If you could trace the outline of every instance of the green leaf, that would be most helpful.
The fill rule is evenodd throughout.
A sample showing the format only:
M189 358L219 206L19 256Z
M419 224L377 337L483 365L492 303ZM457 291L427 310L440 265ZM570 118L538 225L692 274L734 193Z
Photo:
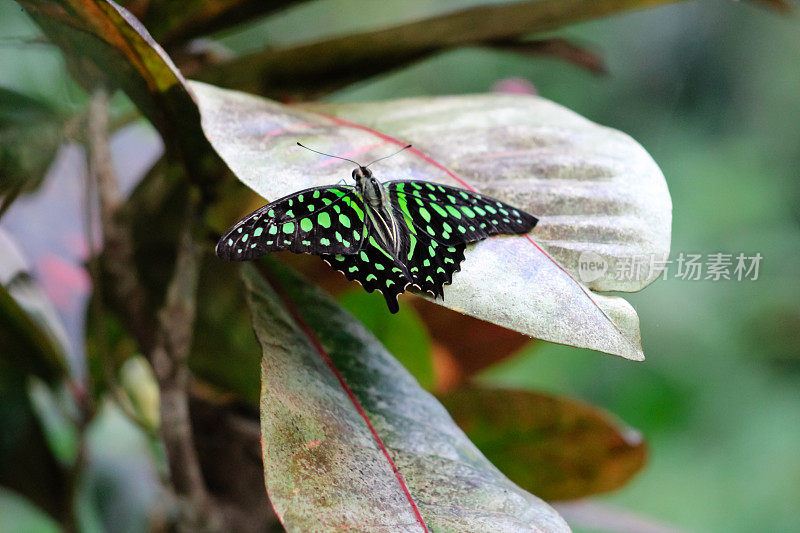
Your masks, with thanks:
M6 349L9 345L3 343L0 352L0 426L0 485L11 489L30 500L60 521L69 505L68 477L64 469L57 461L33 409L27 385L29 376L10 356ZM4 524L5 513L0 512L0 531Z
M192 82L202 112L204 131L215 148L241 181L271 201L303 188L334 183L350 175L350 164L324 158L295 146L297 139L320 151L371 160L409 142L415 146L372 167L379 179L424 179L477 190L520 207L542 219L529 236L493 238L468 247L464 265L445 292L445 300L437 303L537 338L606 352L638 360L643 359L636 313L624 299L594 294L577 282L580 254L591 254L607 264L607 273L588 284L592 290L639 290L657 277L661 269L645 270L641 279L615 279L616 265L629 258L668 255L671 224L671 200L662 174L645 150L627 135L595 124L543 98L515 95L485 95L410 99L363 104L327 104L296 108L253 96ZM565 268L551 259L542 249L553 255Z
M68 373L65 355L68 344L67 334L52 304L42 290L28 273L28 267L15 243L6 233L0 230L0 274L0 357L6 358L24 374L34 374L51 384Z
M458 424L485 455L517 484L547 500L571 500L613 490L624 485L646 462L646 446L638 433L621 425L606 413L582 402L535 392L467 386L439 397Z
M488 531L568 531L567 525L548 505L511 483L480 454L433 397L421 389L406 370L361 326L319 289L283 272L267 274L272 280L269 284L253 266L245 265L243 271L254 328L263 348L261 415L265 480L273 506L288 531L377 529L418 531L422 519L429 530Z
M430 390L434 384L434 375L430 339L424 324L413 308L404 306L397 314L390 313L382 299L373 297L359 288L355 288L338 297L339 304L367 328L378 340L414 377L424 388Z
M199 159L208 149L200 132L197 108L182 76L169 57L153 39L142 24L124 8L109 0L17 0L44 32L71 60L72 72L84 86L91 86L101 81L120 87L159 131L170 149L184 158L201 178L203 168Z
M9 89L0 88L0 197L18 191L29 191L36 188L42 181L57 152L62 136L63 119L57 112L44 103Z
M76 459L79 445L78 430L74 422L68 415L73 415L76 408L73 399L67 396L64 388L57 391L52 390L40 380L32 378L28 382L28 394L32 409L35 414L50 449L58 463L67 468L73 468Z
M222 30L229 27L270 13L287 7L301 0L185 0L178 2L171 0L152 0L142 5L134 0L130 0L126 3L145 10L143 14L137 13L144 24L161 44L167 48L195 37Z
M0 486L0 531L32 533L59 533L61 529L56 521L19 494Z
M444 50L465 46L486 45L494 46L496 42L513 42L528 34L627 10L669 3L676 0L581 0L566 2L562 0L534 0L476 6L392 27L329 38L286 48L270 48L240 57L210 69L199 76L202 80L212 84L275 96L287 93L316 95L336 89L353 82L394 69Z
M13 489L61 520L69 493L66 489L68 481L63 465L69 463L74 456L74 435L67 419L46 411L51 406L44 404L53 399L46 391L44 385L30 387L31 376L37 376L53 387L69 374L65 358L67 335L51 303L29 274L27 265L15 243L6 233L0 230L0 340L0 453L0 484ZM4 513L0 512L0 530L3 524Z
M249 314L245 305L246 293L235 265L221 261L216 257L209 254L203 258L200 270L196 324L189 364L193 374L223 391L235 393L237 397L257 405L260 393L260 383L257 377L261 358L260 347L253 334Z

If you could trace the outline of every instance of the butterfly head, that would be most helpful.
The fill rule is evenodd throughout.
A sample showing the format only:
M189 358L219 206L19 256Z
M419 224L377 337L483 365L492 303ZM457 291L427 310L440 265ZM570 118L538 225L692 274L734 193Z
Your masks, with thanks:
M368 180L373 177L372 172L367 168L363 166L360 166L352 171L352 176L355 181L357 185L363 186L366 180Z
M364 166L360 166L352 171L352 176L356 183L356 189L361 196L369 203L374 206L378 206L382 204L384 200L383 190L381 185L369 169Z
M309 148L297 141L298 146L319 154L351 162L358 166L353 170L352 176L356 183L356 188L361 195L374 205L380 205L383 201L383 196L381 186L377 179L373 177L372 172L367 168L372 164L390 157L411 147L411 144L407 145L393 153L375 160L371 162L367 165L363 165L351 159L339 156L328 154Z

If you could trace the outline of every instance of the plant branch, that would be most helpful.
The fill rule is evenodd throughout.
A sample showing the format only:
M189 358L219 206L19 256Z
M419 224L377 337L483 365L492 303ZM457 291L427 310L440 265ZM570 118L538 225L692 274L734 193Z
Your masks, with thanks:
M186 220L179 243L175 267L168 288L164 306L159 312L159 327L155 348L150 356L160 391L160 427L169 465L170 476L176 496L188 505L182 506L180 525L193 530L216 530L219 526L219 517L207 492L192 434L189 407L189 390L190 374L187 365L196 313L196 297L200 250L192 235L195 218L195 201L190 200Z
M199 250L192 237L195 215L195 202L190 201L183 233L179 242L176 262L163 307L155 319L149 311L146 294L134 264L133 245L129 223L122 213L123 202L113 168L108 140L109 124L108 93L103 87L93 92L88 117L88 150L90 173L97 186L104 241L103 256L113 295L119 304L126 321L144 353L149 355L160 389L160 431L167 455L171 484L179 505L179 530L216 530L213 509L206 490L193 441L189 416L188 390L189 374L186 362L189 354L195 315L196 289L199 265Z
M127 323L144 353L150 353L154 347L156 325L148 309L146 292L140 283L134 260L134 251L129 223L122 215L123 200L118 185L112 162L109 141L109 92L103 87L98 87L93 93L90 103L88 118L88 135L87 144L90 174L97 185L100 208L100 217L103 234L103 253L105 268L110 280L113 296L120 305Z

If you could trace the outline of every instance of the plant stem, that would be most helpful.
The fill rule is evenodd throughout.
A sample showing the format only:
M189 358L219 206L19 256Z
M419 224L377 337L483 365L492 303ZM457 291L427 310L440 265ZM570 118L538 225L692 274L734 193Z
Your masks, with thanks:
M160 430L167 454L172 484L177 496L188 500L191 505L184 517L189 522L196 522L195 526L213 529L213 515L192 436L189 408L189 373L187 361L190 350L195 313L197 281L199 270L199 248L193 239L192 232L194 217L193 201L191 203L179 245L174 272L168 287L165 304L159 313L159 328L155 347L151 354L151 360L160 391Z
M121 215L123 202L113 168L109 144L109 121L108 92L102 87L95 90L91 100L88 119L88 148L90 174L95 178L100 202L100 216L104 240L103 255L112 290L142 351L149 356L159 386L160 396L160 431L167 457L172 491L177 498L179 516L176 529L190 531L215 531L220 529L219 514L207 492L192 436L188 395L190 375L187 365L195 316L196 293L199 268L199 249L193 238L192 231L195 225L197 200L190 199L173 273L169 283L165 302L156 319L148 312L146 293L134 264L133 246L129 224Z
M98 87L93 93L90 103L88 117L88 148L89 170L97 185L100 208L100 217L103 234L103 254L106 260L105 268L109 276L114 297L120 304L127 323L145 353L151 352L154 346L156 325L148 310L146 293L140 282L134 259L134 251L129 224L121 215L123 202L118 185L112 162L109 140L109 98L107 90L103 87Z

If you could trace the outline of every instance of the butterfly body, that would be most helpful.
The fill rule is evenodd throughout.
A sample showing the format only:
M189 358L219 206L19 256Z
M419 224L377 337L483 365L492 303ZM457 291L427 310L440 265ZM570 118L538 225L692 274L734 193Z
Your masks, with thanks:
M378 181L366 167L359 166L352 174L356 184L310 188L293 194L270 203L242 219L221 238L215 250L221 258L236 261L251 260L269 252L281 250L318 255L350 280L357 280L369 292L380 290L391 312L398 312L397 297L411 285L436 297L443 297L443 285L451 283L453 274L459 270L467 244L498 234L522 234L531 230L538 220L530 214L497 200L475 192L426 181L408 180Z

